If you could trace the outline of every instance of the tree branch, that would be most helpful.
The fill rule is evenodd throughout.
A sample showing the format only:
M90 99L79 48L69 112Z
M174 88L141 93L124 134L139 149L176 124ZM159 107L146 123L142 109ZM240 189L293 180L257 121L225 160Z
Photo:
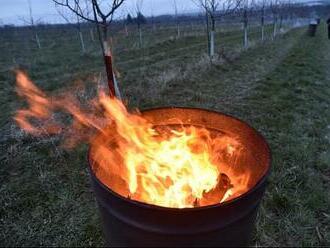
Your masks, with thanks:
M65 0L65 4L63 1L61 2L57 0L53 0L54 3L60 6L66 7L72 11L74 13L83 19L90 22L97 23L98 23L98 20L96 20L92 19L87 16L84 15L80 7L77 10L77 6L79 6L79 1L75 0L75 5L73 8L72 4L71 6L68 0Z

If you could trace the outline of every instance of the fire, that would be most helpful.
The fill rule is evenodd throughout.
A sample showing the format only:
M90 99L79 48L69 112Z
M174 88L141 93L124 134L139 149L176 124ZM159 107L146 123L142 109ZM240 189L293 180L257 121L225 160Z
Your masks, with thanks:
M63 95L55 97L49 97L33 84L25 73L17 72L17 93L28 101L29 108L17 111L15 118L19 126L28 132L38 136L45 132L52 134L60 134L70 130L69 135L66 140L66 145L72 146L82 140L89 143L91 147L91 158L94 162L93 169L98 178L106 185L120 195L139 201L155 205L174 208L183 208L201 206L219 203L238 196L246 191L249 177L235 175L232 164L240 153L244 152L244 148L238 140L223 133L215 133L205 128L182 124L174 126L155 126L149 122L138 112L130 113L121 101L115 98L110 98L101 90L96 98L87 104L88 108L84 108L73 95ZM73 122L68 127L56 119L55 112L65 112L72 115Z

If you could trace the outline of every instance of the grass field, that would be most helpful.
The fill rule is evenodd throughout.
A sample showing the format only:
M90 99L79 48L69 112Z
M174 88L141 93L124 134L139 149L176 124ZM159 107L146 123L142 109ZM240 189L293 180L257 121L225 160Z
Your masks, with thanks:
M189 32L179 39L175 39L175 30L163 29L155 32L145 31L145 47L138 50L135 33L126 37L120 34L113 40L116 66L121 75L120 81L124 96L130 107L146 108L164 106L199 107L221 111L238 117L246 121L261 132L269 142L273 153L273 168L268 188L259 213L255 234L251 246L311 246L330 245L330 55L330 41L326 38L325 25L321 25L315 38L306 36L306 27L293 29L273 41L257 42L260 35L256 27L251 28L251 41L249 50L242 50L242 33L238 30L225 30L217 34L217 51L219 55L211 63L205 54L206 46L204 35L200 32ZM81 146L71 152L58 148L59 140L53 137L42 139L25 134L17 128L12 118L16 110L21 104L15 94L13 68L18 65L27 69L32 79L48 93L71 88L75 80L83 80L88 85L103 69L96 42L92 42L86 34L87 54L80 54L78 39L72 30L40 30L42 49L38 50L32 41L27 38L29 33L12 32L0 34L0 102L1 106L0 127L0 245L13 246L32 246L36 245L69 246L103 245L100 220L88 176L86 157L87 146ZM271 30L267 27L268 37Z

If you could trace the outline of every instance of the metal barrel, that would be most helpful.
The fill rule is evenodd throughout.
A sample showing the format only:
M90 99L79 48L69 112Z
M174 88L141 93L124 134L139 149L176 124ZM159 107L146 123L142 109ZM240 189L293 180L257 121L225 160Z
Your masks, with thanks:
M119 246L165 247L190 246L194 247L209 246L248 246L254 227L256 214L266 187L267 178L270 172L271 155L269 147L263 137L247 124L235 118L216 112L197 109L163 108L142 112L146 118L157 123L167 124L173 121L171 117L178 116L184 122L189 120L193 124L207 123L215 128L226 128L237 132L251 149L256 159L254 164L248 161L246 166L253 171L254 186L242 195L229 201L210 206L180 209L161 207L131 200L120 195L110 189L99 180L93 170L93 162L89 155L91 181L99 207L104 228L104 234L107 245L115 247Z

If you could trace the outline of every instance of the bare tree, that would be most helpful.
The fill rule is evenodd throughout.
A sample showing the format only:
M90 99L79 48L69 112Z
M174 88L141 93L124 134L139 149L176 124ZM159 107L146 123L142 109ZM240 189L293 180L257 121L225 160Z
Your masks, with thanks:
M239 8L239 12L242 17L243 29L244 36L243 43L244 48L248 48L249 44L248 35L248 31L249 17L251 12L252 12L255 5L254 0L243 0L241 3L241 7Z
M204 7L205 13L206 32L207 40L207 47L208 53L210 57L214 55L211 55L211 46L210 42L211 44L210 33L210 15L206 8ZM204 0L204 6L206 6L207 6L207 0ZM201 5L202 6L203 8L203 5ZM201 1L203 0L199 0Z
M136 0L135 4L136 16L135 20L138 27L139 39L139 45L141 49L143 46L142 26L145 22L145 18L143 14L142 13L143 0Z
M193 1L205 10L206 18L207 31L209 46L208 44L209 52L209 57L213 57L215 53L215 42L216 24L216 20L222 20L223 17L232 13L238 8L241 2L241 0L196 0ZM209 31L209 26L209 24L211 28Z
M259 12L260 10L260 17L261 33L261 41L264 41L265 39L264 31L265 23L265 18L267 6L268 1L266 0L261 0L260 5Z
M177 32L177 38L181 37L180 36L180 24L178 14L178 10L177 1L175 0L173 0L173 5L175 13L175 17Z
M97 0L87 0L83 1L79 0L53 0L56 4L67 8L74 13L81 19L95 24L97 29L99 39L104 59L107 75L108 83L110 90L110 96L116 96L120 98L120 94L117 82L113 71L113 67L111 49L109 42L109 28L114 18L114 14L118 8L122 5L125 0L112 0L110 4L106 4L101 1Z
M279 4L279 0L271 0L270 3L270 9L272 14L273 22L273 36L272 34L273 39L275 39L277 35L277 28L278 20Z
M128 25L130 24L128 20L128 15L125 17L123 17L124 28L125 36L128 37L129 36Z
M292 8L292 1L290 0L281 0L279 3L279 29L280 31L284 29L283 28L284 22L287 22L288 19L292 18L293 9Z
M288 3L288 17L290 25L293 26L293 21L295 13L294 12L294 4L293 0L289 0Z
M152 29L154 31L156 31L156 26L154 14L154 4L153 0L150 1L151 15Z
M133 24L134 22L132 17L130 13L128 11L127 14L125 22L125 32L127 37L129 34L129 26Z
M284 27L283 26L286 21L290 11L291 11L291 4L290 0L280 0L279 5L279 29L280 31L283 30Z
M56 9L59 15L69 24L74 24L74 25L77 30L78 35L81 47L82 52L83 54L86 53L85 44L82 32L81 23L81 17L78 16L71 12L72 13L65 13L63 9L61 9L55 4Z
M216 0L200 0L200 5L204 8L206 15L206 22L208 39L209 45L208 43L209 57L213 57L215 53L215 42L216 22L216 18L217 10L219 6L219 2Z
M38 33L36 27L36 26L40 21L42 19L35 20L33 16L31 1L32 0L27 0L29 11L29 17L28 19L21 17L20 19L26 24L30 26L34 36L34 38L38 48L41 49L41 44Z

